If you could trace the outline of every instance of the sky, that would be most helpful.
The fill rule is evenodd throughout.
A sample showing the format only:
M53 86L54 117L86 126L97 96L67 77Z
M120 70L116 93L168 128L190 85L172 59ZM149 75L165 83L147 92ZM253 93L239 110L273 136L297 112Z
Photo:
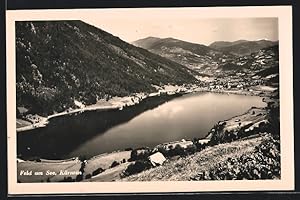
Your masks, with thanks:
M114 35L129 43L150 36L162 38L171 37L190 42L208 45L215 41L234 41L242 39L251 40L255 40L266 39L274 41L278 40L278 18L263 18L245 17L241 18L237 17L223 18L216 18L211 16L207 17L203 16L196 10L191 10L187 11L183 9L179 10L154 9L150 10L146 9L117 10L109 10L102 10L92 16L83 19L85 22L100 28L105 31L109 32Z

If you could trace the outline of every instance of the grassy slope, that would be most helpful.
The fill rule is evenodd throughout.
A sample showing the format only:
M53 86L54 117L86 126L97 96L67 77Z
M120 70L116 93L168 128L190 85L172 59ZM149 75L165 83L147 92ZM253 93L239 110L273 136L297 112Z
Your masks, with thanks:
M206 171L215 167L219 163L225 162L229 158L235 158L239 157L244 154L250 154L255 152L255 146L258 146L262 141L266 140L266 137L259 137L254 138L241 140L209 147L201 151L189 156L176 159L168 161L161 166L154 168L148 170L135 175L130 176L121 180L124 181L160 181L158 180L166 181L181 180L179 181L189 180L198 175L199 172Z
M127 163L123 163L115 167L111 168L110 168L99 174L89 179L85 179L84 182L108 182L112 181L119 180L122 173L129 165L133 163L134 162L125 162Z
M107 154L103 154L98 156L92 157L94 158L89 159L84 169L84 175L91 174L92 174L92 172L99 168L101 168L104 170L109 169L114 161L116 161L120 163L124 159L127 161L130 157L131 151L119 151L121 152L116 152Z

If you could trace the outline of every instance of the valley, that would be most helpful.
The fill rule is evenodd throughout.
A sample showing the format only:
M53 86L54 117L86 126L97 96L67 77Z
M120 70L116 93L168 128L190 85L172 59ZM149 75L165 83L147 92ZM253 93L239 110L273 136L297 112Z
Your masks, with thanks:
M184 41L178 39L150 37L138 40L130 44L111 34L81 21L64 21L34 22L17 22L16 27L17 63L17 107L18 165L18 182L126 181L183 180L267 179L280 179L279 116L279 51L278 42L263 40L256 41L240 40L233 42L217 41L208 46ZM251 159L268 168L255 169L252 165L248 175L241 164ZM41 172L41 176L24 176L23 172L28 172L32 169ZM232 163L236 170L226 168L227 163ZM254 154L258 157L245 159L249 154ZM265 159L271 159L272 163L265 163ZM152 138L165 138L164 140L152 140ZM261 153L265 145L269 148ZM133 124L137 119L142 122ZM49 169L54 173L46 174ZM167 175L163 175L162 171L167 171Z

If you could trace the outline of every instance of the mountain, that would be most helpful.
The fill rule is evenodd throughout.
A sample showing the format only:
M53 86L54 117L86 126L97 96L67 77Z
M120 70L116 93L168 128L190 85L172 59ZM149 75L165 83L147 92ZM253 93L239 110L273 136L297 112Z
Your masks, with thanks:
M213 43L208 46L215 49L217 49L224 48L230 46L242 43L247 42L247 40L238 40L233 42L225 41L219 41L213 42Z
M162 39L155 37L149 37L142 39L132 42L133 45L146 49L150 49L153 45L160 41Z
M228 53L234 54L237 55L250 55L250 54L258 51L261 49L276 45L278 44L278 41L260 40L256 41L238 40L239 41L229 42L221 41L213 42L213 43L209 45L209 47Z
M279 48L278 44L273 46L261 49L260 50L249 55L244 56L240 56L233 60L229 62L219 65L219 69L223 71L237 71L242 72L249 71L247 72L252 73L254 72L261 77L266 77L273 74L274 75L279 73Z
M223 59L229 59L232 55L223 52L209 47L201 44L192 43L172 38L166 38L146 37L148 38L141 39L133 42L133 44L139 47L144 48L154 53L186 66L191 69L196 70L202 72L208 69L216 68L219 62Z
M113 96L123 96L138 92L150 92L155 90L153 85L176 84L192 83L196 80L189 69L177 63L161 57L141 48L136 47L121 40L113 35L81 21L72 21L46 21L24 22L16 22L16 69L17 107L24 107L31 113L46 115L62 111L75 106L74 101L79 101L86 105L96 103L97 99Z

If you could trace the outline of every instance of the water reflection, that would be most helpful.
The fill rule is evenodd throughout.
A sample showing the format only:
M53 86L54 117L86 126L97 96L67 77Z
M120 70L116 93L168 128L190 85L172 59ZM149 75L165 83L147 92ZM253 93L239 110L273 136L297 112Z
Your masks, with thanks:
M180 97L161 105L154 109L146 111L123 124L115 126L101 134L83 143L68 155L68 157L82 155L91 156L105 152L109 152L120 149L124 149L130 147L153 146L163 142L185 139L191 139L195 137L205 137L208 132L216 122L241 114L253 106L260 107L266 106L260 97L239 95L233 95L210 93L201 93L199 94L191 94Z

